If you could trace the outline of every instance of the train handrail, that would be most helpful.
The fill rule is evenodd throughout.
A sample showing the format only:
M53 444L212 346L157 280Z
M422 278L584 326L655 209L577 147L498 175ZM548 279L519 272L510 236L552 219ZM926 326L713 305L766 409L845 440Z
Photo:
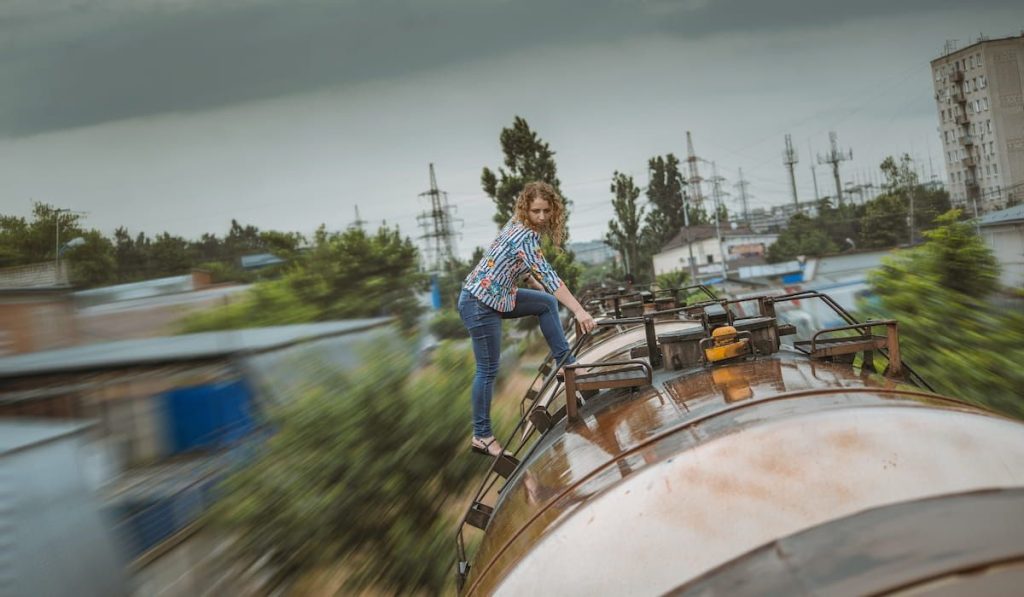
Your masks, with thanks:
M870 333L870 327L866 328L864 323L859 321L851 314L828 295L815 290L806 290L798 292L780 295L751 298L760 298L773 310L776 303L807 299L818 299L822 301L847 322L851 329L863 329L865 334ZM934 388L912 368L901 359L901 355L897 354L896 358L900 359L899 367L907 372L914 382L934 393ZM878 351L892 363L892 358L888 349L882 349Z

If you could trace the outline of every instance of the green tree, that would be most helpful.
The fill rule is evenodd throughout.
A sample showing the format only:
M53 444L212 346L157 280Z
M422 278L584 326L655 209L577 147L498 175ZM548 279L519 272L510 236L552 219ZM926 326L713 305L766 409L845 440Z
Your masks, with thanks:
M182 237L172 235L166 231L155 237L148 247L148 260L149 270L146 277L162 277L180 275L188 272L192 266L193 262L189 249L189 243Z
M114 235L114 252L118 282L131 282L145 278L149 269L149 259L150 239L141 231L134 239L124 226L116 228Z
M679 168L679 159L670 153L665 156L657 156L648 160L648 169L649 183L645 194L651 207L646 216L644 234L648 250L651 254L657 252L677 234L684 224L683 208L684 204L684 180Z
M866 248L882 248L893 247L908 241L909 232L908 225L907 203L901 196L894 194L885 194L877 197L866 204L861 225L861 247Z
M767 260L771 262L780 262L794 259L799 256L819 256L823 254L835 252L837 247L822 228L817 221L800 212L791 217L787 228L781 232L776 242L768 248Z
M283 587L311 572L333 568L345 572L346 592L354 593L370 588L386 594L441 594L453 591L451 543L461 497L478 478L481 462L465 455L469 431L465 405L451 398L468 394L474 370L471 354L443 344L430 368L414 371L415 354L388 346L375 348L364 357L364 366L348 375L320 373L322 381L272 414L272 425L277 431L259 458L224 484L224 495L209 516L212 522L235 538L233 556L271 576L273 585Z
M117 278L117 266L114 247L113 243L97 230L90 230L76 237L81 242L66 250L63 255L70 262L70 281L77 286L92 287L114 282Z
M28 220L20 217L0 215L0 258L9 266L37 263L54 259L58 237L58 225L61 246L69 241L83 235L79 214L62 210L45 203L35 202L33 206L32 217Z
M887 194L892 195L905 196L919 185L919 178L913 167L913 161L909 154L904 153L898 160L888 155L879 166L885 178L885 190Z
M914 219L916 230L924 231L937 225L937 218L952 208L949 193L943 189L929 189L922 185L917 187L914 192Z
M481 182L484 191L496 205L495 221L500 227L508 222L514 214L515 201L527 182L542 181L551 184L562 197L566 208L566 227L571 203L561 191L554 157L555 153L529 126L525 119L516 115L512 127L503 129L499 137L504 159L504 167L499 167L497 175L487 167L482 168ZM555 247L546 236L543 242L543 252L569 289L576 288L580 270L571 252ZM568 243L568 233L564 240Z
M640 230L644 209L638 206L636 201L640 194L640 189L635 185L632 177L616 171L610 189L614 196L612 203L616 219L609 220L606 240L610 246L618 251L626 267L626 272L637 275L650 269L645 260L641 261L641 250Z
M860 307L867 317L894 318L900 322L902 353L909 364L941 393L962 398L1019 417L1024 417L1024 352L1024 314L1014 310L997 308L988 300L997 283L998 269L993 257L969 224L958 221L959 212L951 211L938 219L938 227L926 233L924 244L888 260L885 265L870 276L869 281L876 298Z
M496 213L493 220L501 227L514 215L515 201L525 184L532 181L543 181L552 185L561 194L554 157L555 153L529 126L525 119L516 115L511 128L502 129L499 139L504 157L504 167L499 167L497 175L487 167L483 168L481 179L483 189L496 205Z
M201 331L388 315L397 316L407 328L411 328L421 310L415 294L424 288L424 277L417 270L417 250L410 239L401 237L398 230L382 227L373 235L356 228L340 233L328 233L323 226L316 232L313 246L307 253L300 255L282 278L260 282L237 303L202 313L186 320L184 331Z

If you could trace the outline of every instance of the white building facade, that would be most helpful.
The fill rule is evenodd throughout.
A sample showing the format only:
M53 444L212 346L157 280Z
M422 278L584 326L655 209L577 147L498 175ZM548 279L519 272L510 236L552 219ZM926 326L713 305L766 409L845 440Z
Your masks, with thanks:
M962 49L949 51L931 62L932 74L944 159L948 176L948 187L953 205L973 211L976 203L979 212L995 211L1024 200L1024 70L1024 34L1016 37L979 41Z
M987 214L978 221L982 239L993 252L1000 266L1001 271L1000 282L1003 286L1014 288L1024 288L1024 203L1011 208Z
M688 271L691 248L694 263L699 273L708 276L721 273L721 265L724 259L728 269L731 262L747 261L751 258L764 257L768 247L778 239L778 233L756 233L744 226L722 230L721 243L713 226L692 226L689 231L689 242L687 242L687 231L683 230L658 253L653 256L654 271L656 275L678 271Z

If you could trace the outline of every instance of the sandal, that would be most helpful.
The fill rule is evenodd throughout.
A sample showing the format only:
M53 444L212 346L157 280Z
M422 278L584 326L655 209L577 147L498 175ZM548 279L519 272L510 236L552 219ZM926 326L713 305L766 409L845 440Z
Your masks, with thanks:
M497 453L491 453L490 446L497 443L497 439L493 436L488 440L474 436L471 441L471 449L473 452L492 457L498 456L501 452ZM502 447L498 443L499 448Z

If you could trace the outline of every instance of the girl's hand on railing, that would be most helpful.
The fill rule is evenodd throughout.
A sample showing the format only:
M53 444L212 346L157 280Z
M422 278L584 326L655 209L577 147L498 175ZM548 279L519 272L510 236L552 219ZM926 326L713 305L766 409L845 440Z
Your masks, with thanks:
M583 333L588 333L594 329L597 325L596 321L590 313L582 309L574 314L578 324Z

